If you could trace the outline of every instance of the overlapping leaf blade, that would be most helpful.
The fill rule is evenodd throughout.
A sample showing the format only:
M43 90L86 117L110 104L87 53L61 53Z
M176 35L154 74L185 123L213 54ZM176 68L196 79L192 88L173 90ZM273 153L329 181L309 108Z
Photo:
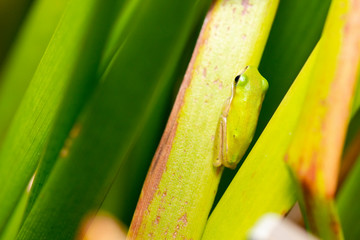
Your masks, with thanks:
M208 1L200 1L195 3L189 0L175 3L167 1L160 1L146 0L137 9L138 22L131 26L134 28L112 61L101 84L94 95L87 109L84 113L79 136L75 139L68 155L64 158L59 159L28 216L19 234L19 239L32 239L42 237L53 237L56 231L56 239L67 239L74 236L77 227L81 219L89 210L98 208L120 168L124 159L132 148L136 140L140 137L144 126L156 106L157 100L168 84L187 39L194 25L200 11Z

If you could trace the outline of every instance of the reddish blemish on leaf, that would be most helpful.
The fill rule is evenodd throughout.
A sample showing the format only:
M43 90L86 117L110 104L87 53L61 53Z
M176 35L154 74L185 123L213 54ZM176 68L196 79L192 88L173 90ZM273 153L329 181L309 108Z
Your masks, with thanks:
M332 218L330 224L330 226L335 234L338 235L340 234L341 230L341 228L338 221L337 220Z
M155 221L154 220L155 225L158 225L160 221L160 218L162 218L158 215L157 214Z
M313 209L314 206L312 197L313 197L312 193L309 191L308 184L304 182L300 182L304 196L304 200L303 198L304 204L306 209ZM318 232L316 228L316 224L315 223L316 221L311 211L309 212L307 212L307 221L308 221L310 226L313 226L313 229L311 229L315 232Z
M162 201L164 201L165 196L166 198L167 192L168 191L164 191L162 197Z
M252 6L252 4L250 4L249 0L242 0L242 4L244 8L243 7L242 14L243 15L244 15L248 13L248 8Z
M218 85L219 89L222 89L223 88L223 84L222 81L221 81L218 79L213 82L214 84Z
M203 68L203 77L206 78L207 74L207 69L205 68L207 67Z
M285 162L287 163L289 159L289 155L287 154L285 154L284 159Z
M180 220L184 225L185 227L187 224L187 214L185 213L179 218L179 222Z
M178 233L178 229L179 231L180 227L178 224L176 227L176 229L173 234L173 237L175 240Z

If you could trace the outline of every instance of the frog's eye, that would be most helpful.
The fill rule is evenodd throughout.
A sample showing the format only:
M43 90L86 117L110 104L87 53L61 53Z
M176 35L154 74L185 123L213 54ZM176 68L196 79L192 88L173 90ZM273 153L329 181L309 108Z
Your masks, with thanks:
M262 78L262 88L265 93L268 89L269 85L266 79L264 78Z
M235 84L236 86L240 78L240 75L239 75L235 77Z
M242 86L246 85L246 84L248 80L248 78L246 74L242 74L235 77L235 86L239 85Z

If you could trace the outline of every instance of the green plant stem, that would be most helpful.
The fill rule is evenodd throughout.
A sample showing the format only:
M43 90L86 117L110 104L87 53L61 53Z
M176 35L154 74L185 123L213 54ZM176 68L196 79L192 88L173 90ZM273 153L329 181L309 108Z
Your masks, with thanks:
M251 4L238 1L215 1L206 18L194 52L165 131L147 176L131 225L128 236L131 240L135 238L142 239L151 236L155 238L170 237L176 238L199 239L203 231L216 192L222 169L213 167L213 161L212 157L216 128L223 103L229 95L234 78L246 65L258 66L260 59L273 19L279 1L257 1Z

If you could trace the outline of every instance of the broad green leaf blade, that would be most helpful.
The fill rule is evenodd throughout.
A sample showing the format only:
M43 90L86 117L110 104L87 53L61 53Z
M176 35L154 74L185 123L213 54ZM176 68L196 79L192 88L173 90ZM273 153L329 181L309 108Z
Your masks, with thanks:
M259 131L264 128L277 108L287 91L298 74L315 46L319 39L322 31L331 0L293 0L291 1L281 1L279 7L263 56L260 63L259 70L268 81L271 87L267 93L267 101L264 102L262 109L262 114L259 120Z
M63 126L66 133L66 126L76 115L78 110L91 92L97 81L97 71L103 47L116 7L116 1L107 1L106 4L99 0L72 0L69 4L45 53L16 114L0 152L0 181L3 185L0 189L0 201L2 205L0 212L0 229L4 227L6 222L30 179L33 175L52 128L59 132ZM58 124L54 127L55 119Z
M27 202L29 195L28 191L24 191L24 192L13 213L5 228L0 234L0 240L12 240L16 239L17 234L21 226L24 213L26 208Z
M355 90L353 102L353 106L351 115L354 116L357 111L359 110L360 104L360 62L359 65L358 69L359 69L358 75L357 86Z
M57 0L53 1L43 0L38 0L33 4L15 41L5 63L1 69L0 80L0 145L3 140L13 118L24 94L34 74L42 56L59 21L68 0Z
M122 47L130 32L134 29L132 25L136 25L140 18L137 17L137 10L142 2L142 0L124 0L122 4L122 10L121 12L114 21L112 29L104 50L99 72L100 75L103 75L105 71L108 67L111 61L118 50L118 49ZM128 24L130 20L133 24Z
M201 237L216 192L222 169L213 167L213 157L214 139L218 122L223 104L229 95L235 76L248 65L258 66L275 13L279 1L256 1L252 3L236 1L221 1L215 1L206 18L185 77L163 136L147 176L129 231L128 237L142 239L151 236L155 238L160 238L164 236L197 239Z
M347 130L347 134L344 149L345 149L343 155L340 169L338 185L338 189L341 189L343 183L347 178L349 174L349 173L354 166L357 158L357 155L360 150L359 145L360 147L360 140L355 140L360 129L360 111L357 111L357 112L352 118L350 122Z
M74 126L78 114L91 93L94 85L85 87L80 86L78 81L74 81L69 85L67 95L76 96L78 100L69 97L65 98L58 112L54 125L55 127L52 132L47 143L45 152L37 169L33 187L32 187L25 216L29 213L42 187L46 181L54 166L58 157L62 147L67 148L66 141L72 141L71 138L74 138L70 131L72 127L78 130L78 126ZM96 76L103 76L108 66L103 63L109 63L117 50L121 42L120 40L126 37L128 33L128 29L123 25L131 25L135 23L129 24L129 17L136 12L135 6L139 5L139 1L132 1L128 3L123 11L116 11L118 16L118 20L112 28L112 30L105 46L104 50L107 54L102 54L99 68L96 75L94 71L92 76L88 76L87 78L96 80L101 77ZM111 17L113 12L108 9L103 10L107 24L105 21L97 25L100 29L93 28L93 31L96 35L105 36L109 26L116 17ZM120 9L124 6L124 1L117 1L115 5L110 7L113 9ZM98 56L93 56L93 58L99 58L99 54ZM95 66L93 70L97 69ZM70 139L66 140L68 136Z
M333 200L335 194L338 176L338 170L347 127L352 107L351 102L357 78L357 70L360 59L360 52L356 50L360 47L360 34L358 30L360 26L360 1L334 0L328 15L322 36L322 41L319 47L318 59L311 74L312 83L309 87L306 101L301 112L301 116L286 158L292 172L299 186L299 193L300 205L306 213L304 216L313 232L323 239L343 239L342 233Z
M23 20L25 17L31 4L32 4L33 0L0 0L0 29L1 33L0 44L0 65L2 64L11 45L16 36L17 32L21 25Z
M343 229L345 239L360 239L360 232L358 228L354 227L356 224L360 222L360 208L358 202L359 202L360 162L360 152L359 148L360 144L360 126L357 126L357 130L352 128L350 129L358 134L354 137L345 152L344 161L352 161L353 164L347 169L347 177L341 187L339 191L337 196L336 203L338 210L340 219ZM360 123L360 113L354 118Z
M359 194L359 186L360 164L360 154L353 168L343 186L343 187L339 193L336 204L338 211L343 230L345 239L359 239L360 235L360 230L356 227L360 221L360 217Z
M360 233L359 229L354 227L354 224L360 221L360 210L358 202L359 198L360 166L360 112L359 109L352 119L349 125L346 146L343 156L340 175L339 189L337 194L336 203L340 219L343 229L345 239L356 239L360 238Z
M125 43L118 51L107 70L106 75L93 97L84 114L80 134L74 141L67 156L59 159L28 216L19 234L18 239L36 239L41 238L68 239L73 237L81 220L88 211L98 209L122 164L135 142L141 135L146 122L156 105L157 100L166 88L175 69L179 58L200 11L208 1L199 1L195 3L191 0L176 2L164 0L146 0L141 3L137 10L138 23L135 24Z
M289 210L296 201L295 194L295 189L285 163L283 161L288 145L292 139L292 135L298 121L300 114L298 110L302 108L306 95L306 90L311 81L310 75L317 57L317 48L315 48L305 65L299 74L263 132L249 154L233 180L210 216L202 239L246 239L248 231L263 214L270 212L285 214Z

